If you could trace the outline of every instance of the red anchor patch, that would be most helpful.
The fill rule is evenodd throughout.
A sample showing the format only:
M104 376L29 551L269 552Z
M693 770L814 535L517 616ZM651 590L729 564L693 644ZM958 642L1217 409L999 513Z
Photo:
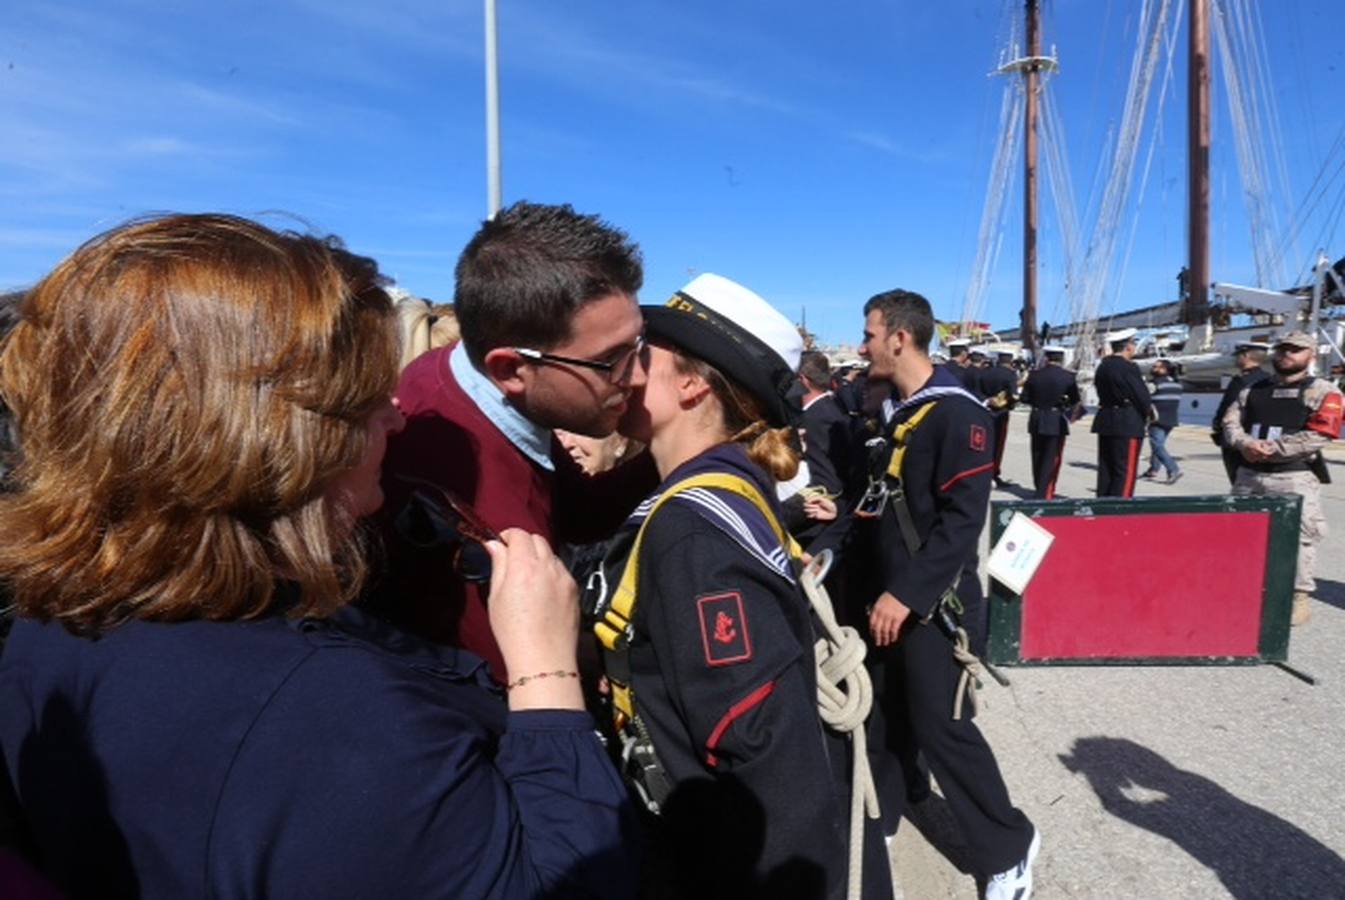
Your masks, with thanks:
M727 592L697 597L697 604L706 663L710 666L721 666L752 659L752 650L747 622L740 592Z

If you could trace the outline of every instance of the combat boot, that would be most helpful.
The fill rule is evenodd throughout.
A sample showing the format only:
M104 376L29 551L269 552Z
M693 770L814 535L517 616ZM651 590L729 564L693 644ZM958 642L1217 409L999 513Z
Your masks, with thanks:
M1296 591L1293 595L1292 611L1291 616L1291 625L1296 626L1305 623L1311 617L1311 611L1309 606L1310 594L1302 591Z

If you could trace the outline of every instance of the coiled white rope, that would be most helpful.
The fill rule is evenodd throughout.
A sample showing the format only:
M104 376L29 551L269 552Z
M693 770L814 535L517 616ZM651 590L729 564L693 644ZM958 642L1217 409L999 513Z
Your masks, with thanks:
M848 737L852 746L849 864L847 898L857 900L862 897L863 873L864 817L879 819L880 811L877 793L868 761L865 724L873 703L872 685L864 663L866 648L863 638L855 628L838 624L830 598L822 582L833 560L830 551L824 551L804 567L799 580L825 632L815 643L819 711L824 723L833 730Z

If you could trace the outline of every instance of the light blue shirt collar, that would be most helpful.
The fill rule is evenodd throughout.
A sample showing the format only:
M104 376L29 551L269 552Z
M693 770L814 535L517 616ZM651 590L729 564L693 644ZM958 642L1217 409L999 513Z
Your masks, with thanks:
M457 383L471 400L520 452L547 471L555 471L550 454L552 430L534 424L510 404L501 390L487 377L473 366L465 349L460 343L447 354L450 370Z

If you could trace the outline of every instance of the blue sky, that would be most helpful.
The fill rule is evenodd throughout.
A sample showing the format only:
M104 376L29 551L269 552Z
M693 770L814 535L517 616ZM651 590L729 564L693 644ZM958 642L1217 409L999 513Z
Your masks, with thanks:
M711 2L500 0L505 200L565 201L627 229L645 251L647 303L660 301L698 271L717 271L752 287L829 341L854 340L864 298L893 286L921 291L943 317L958 317L973 262L1003 84L990 76L1005 36L1003 0L917 0L827 5L794 0ZM81 241L131 216L159 210L225 210L338 234L416 294L450 300L455 257L486 211L480 0L294 0L167 4L142 0L9 0L0 40L0 289L31 284ZM1335 0L1279 0L1263 3L1266 49L1282 122L1292 197L1280 197L1286 215L1301 204L1342 129L1345 57ZM1105 139L1120 117L1139 0L1047 0L1045 42L1058 48L1062 71L1050 85L1062 112L1079 204L1088 202ZM1185 245L1184 68L1177 68L1125 276L1103 307L1121 309L1172 299ZM1251 283L1254 276L1223 94L1216 90L1213 274L1219 280ZM985 315L995 326L1013 324L1020 301L1019 214L1015 199ZM1043 196L1042 316L1061 318L1061 256L1047 196ZM1302 232L1295 274L1330 223L1334 190ZM1327 252L1345 256L1345 226Z

